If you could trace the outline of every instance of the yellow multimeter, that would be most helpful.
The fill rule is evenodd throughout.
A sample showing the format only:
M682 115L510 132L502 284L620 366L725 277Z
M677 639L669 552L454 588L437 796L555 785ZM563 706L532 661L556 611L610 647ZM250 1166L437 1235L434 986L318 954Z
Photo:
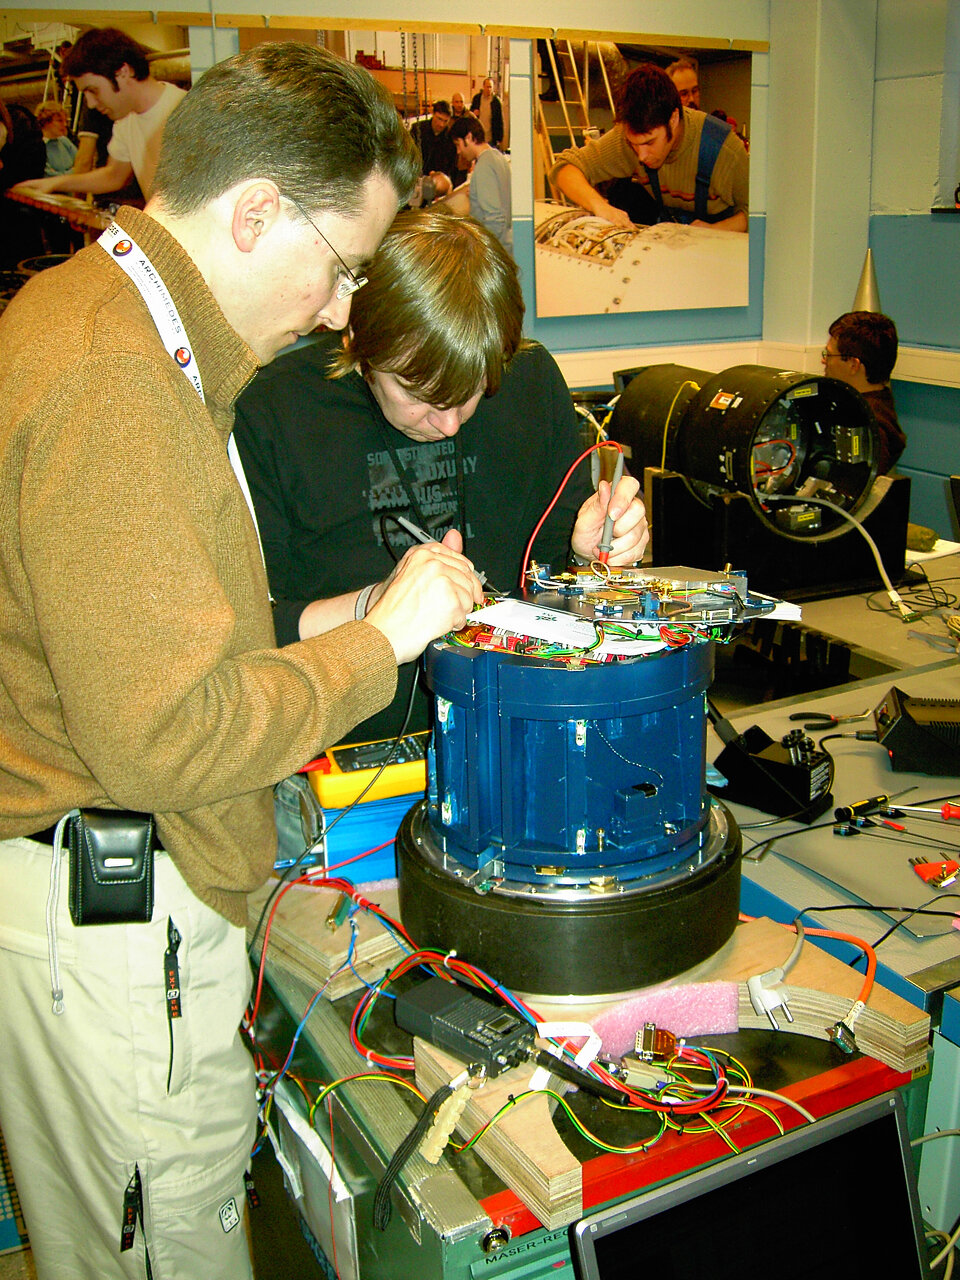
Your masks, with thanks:
M423 731L403 737L391 755L395 739L343 745L331 748L323 754L308 772L310 784L320 804L325 808L343 808L355 801L375 776L385 760L389 759L376 781L363 796L363 802L426 791L426 753L430 731Z

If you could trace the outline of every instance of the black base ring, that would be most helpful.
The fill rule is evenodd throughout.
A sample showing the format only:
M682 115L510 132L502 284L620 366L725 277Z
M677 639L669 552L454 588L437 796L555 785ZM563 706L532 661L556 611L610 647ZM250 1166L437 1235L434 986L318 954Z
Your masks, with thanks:
M734 817L715 800L712 823L724 843L718 855L701 871L680 882L651 890L583 896L577 901L492 892L482 894L431 864L422 851L425 844L437 845L420 803L408 812L397 835L400 913L404 926L419 946L456 952L513 990L558 998L621 993L656 984L688 970L717 952L733 933L739 914L741 836Z

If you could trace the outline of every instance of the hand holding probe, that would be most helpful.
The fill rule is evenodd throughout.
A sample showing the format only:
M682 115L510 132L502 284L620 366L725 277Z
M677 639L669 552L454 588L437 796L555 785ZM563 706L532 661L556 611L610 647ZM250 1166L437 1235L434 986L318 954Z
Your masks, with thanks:
M624 464L623 452L618 450L613 476L610 485L610 491L597 560L607 565L612 547L614 522L609 510L615 491L623 474Z

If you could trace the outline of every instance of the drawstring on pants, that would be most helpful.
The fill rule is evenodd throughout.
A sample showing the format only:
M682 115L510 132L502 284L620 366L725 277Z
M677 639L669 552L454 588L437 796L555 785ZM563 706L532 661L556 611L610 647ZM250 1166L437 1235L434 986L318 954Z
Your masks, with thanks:
M60 982L57 931L57 921L63 845L63 832L67 822L73 817L79 815L79 809L73 809L61 818L57 824L55 831L51 864L50 881L45 913L53 1013L58 1016L64 1012L63 991Z

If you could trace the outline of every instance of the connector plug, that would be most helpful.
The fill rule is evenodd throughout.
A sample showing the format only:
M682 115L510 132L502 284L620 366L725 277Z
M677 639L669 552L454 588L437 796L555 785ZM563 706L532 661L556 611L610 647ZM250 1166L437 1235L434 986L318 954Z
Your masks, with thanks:
M635 1043L635 1054L642 1062L652 1062L655 1057L667 1058L675 1052L677 1044L676 1036L672 1032L659 1028L653 1022L647 1022L636 1032Z
M841 1019L834 1025L827 1029L828 1038L845 1053L852 1054L857 1050L857 1044L855 1036L850 1027Z
M778 1009L788 1022L792 1023L794 1019L790 1010L786 990L780 985L784 976L783 968L776 968L759 975L755 975L747 980L747 988L753 1009L758 1014L765 1013L773 1029L777 1031L781 1029L774 1012Z
M668 1074L664 1068L653 1063L645 1061L635 1055L627 1054L621 1060L617 1078L631 1088L654 1090L661 1087L668 1082Z
M898 592L894 590L888 592L888 596L894 606L898 611L901 617L901 621L905 623L910 623L916 621L920 616L918 612L905 604Z

